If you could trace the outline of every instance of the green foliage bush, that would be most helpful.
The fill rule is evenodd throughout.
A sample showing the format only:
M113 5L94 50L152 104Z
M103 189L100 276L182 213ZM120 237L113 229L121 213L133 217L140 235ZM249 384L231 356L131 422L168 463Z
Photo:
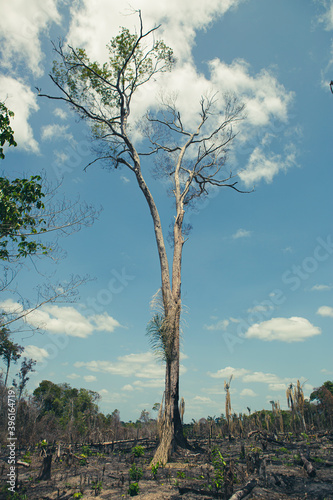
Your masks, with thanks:
M137 482L135 483L130 484L128 491L128 494L131 496L137 496L139 493L139 486Z
M142 468L139 467L138 468L134 462L129 470L129 475L131 480L134 481L138 482L142 477L143 476L143 472Z

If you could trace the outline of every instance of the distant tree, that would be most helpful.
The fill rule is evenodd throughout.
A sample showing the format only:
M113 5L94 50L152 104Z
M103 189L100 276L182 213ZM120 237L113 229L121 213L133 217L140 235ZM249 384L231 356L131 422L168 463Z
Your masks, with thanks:
M13 382L13 386L17 388L18 394L18 401L20 401L24 390L25 389L30 378L28 375L32 372L35 372L34 366L36 365L36 361L30 358L29 359L25 357L24 358L22 362L20 370L16 375L18 378L18 383L14 378Z
M12 127L11 129L10 120L15 114L7 108L3 102L0 102L0 159L4 159L5 157L3 150L3 148L6 144L9 146L18 146L14 138L14 133Z
M54 64L50 77L60 92L57 96L43 95L39 89L40 96L65 102L91 125L96 157L88 166L100 160L110 168L127 167L134 177L147 203L152 219L161 271L161 297L164 311L154 320L155 344L161 346L163 358L166 362L164 409L161 422L163 433L152 463L164 463L168 461L172 450L179 446L186 447L179 410L179 376L182 254L186 233L184 221L185 212L200 198L207 195L210 187L227 187L239 192L235 178L225 167L229 147L235 136L232 125L242 118L243 106L232 96L225 96L225 109L222 114L215 108L215 97L203 97L198 105L197 119L189 126L185 126L175 100L167 97L161 104L161 112L148 113L142 129L150 148L140 151L136 148L134 130L128 123L134 95L141 87L161 73L172 70L174 61L173 52L164 42L154 38L150 45L149 39L159 27L144 32L140 11L140 27L138 33L132 34L125 28L108 43L109 59L103 65L90 61L84 49L69 47L65 50L61 44L55 50L59 58ZM154 155L158 174L166 179L166 186L171 188L175 203L175 212L173 224L173 250L172 265L170 270L159 211L145 178L142 161Z
M10 366L12 362L16 363L21 356L21 354L24 348L18 344L15 343L10 340L9 331L3 327L0 332L0 354L6 366L6 372L4 384L6 388L7 384Z
M326 422L333 426L333 381L327 381L320 387L314 389L310 396L310 401L315 402L318 408L318 411L324 415Z

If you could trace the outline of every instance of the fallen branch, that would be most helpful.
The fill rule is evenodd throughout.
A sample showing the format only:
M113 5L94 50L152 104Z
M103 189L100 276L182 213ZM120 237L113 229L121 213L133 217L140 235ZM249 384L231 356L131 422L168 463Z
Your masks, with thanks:
M243 488L232 495L229 500L240 500L247 496L254 488L257 484L257 480L255 478L245 484L244 488Z
M30 467L30 464L26 462L18 460L16 463L18 465L20 465L26 467Z

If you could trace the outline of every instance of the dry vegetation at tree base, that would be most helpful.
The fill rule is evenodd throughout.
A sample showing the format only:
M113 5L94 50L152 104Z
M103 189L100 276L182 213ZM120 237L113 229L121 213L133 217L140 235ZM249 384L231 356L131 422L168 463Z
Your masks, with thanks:
M211 440L206 438L189 439L192 450L181 450L166 467L151 468L150 463L154 450L154 442L140 450L140 442L136 449L140 451L133 454L133 441L127 450L114 448L113 453L110 446L89 446L72 448L71 456L64 447L60 460L56 460L57 452L53 453L50 480L38 480L44 459L39 449L29 454L22 449L20 459L31 461L29 468L20 466L18 481L17 496L7 496L3 487L0 499L14 498L31 500L52 499L120 499L130 497L129 489L140 498L153 500L172 499L188 499L231 498L234 493L240 490L251 480L255 480L255 486L247 496L239 498L276 500L291 499L302 499L333 500L333 433L328 432L309 436L278 435L278 443L273 441L277 438L263 432L256 431L248 438L216 438ZM305 470L301 455L307 456L314 469L310 474ZM1 483L5 486L7 469L4 461L1 470Z

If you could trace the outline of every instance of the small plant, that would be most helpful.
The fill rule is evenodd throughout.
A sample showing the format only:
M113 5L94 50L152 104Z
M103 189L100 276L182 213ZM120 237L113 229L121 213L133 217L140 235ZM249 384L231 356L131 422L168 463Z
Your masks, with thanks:
M92 488L95 492L95 496L100 493L103 487L102 481L92 481L91 486L91 490Z
M153 479L156 479L157 474L159 466L160 465L158 461L155 466L153 463L151 466L151 470L153 477Z
M185 477L185 472L183 471L177 471L177 478L181 478L184 479Z
M144 455L144 447L139 445L136 446L132 448L132 452L134 456L134 457L138 458Z
M131 496L137 496L139 493L139 486L137 482L135 483L130 484L128 491L128 494Z
M79 463L82 467L83 466L87 465L88 461L87 463L87 458L85 454L81 454L80 457Z
M31 455L30 451L27 451L23 457L23 461L27 463L31 464Z
M81 449L81 453L85 455L87 457L91 456L93 453L91 449L88 445L82 445Z
M81 492L75 492L73 495L73 499L77 500L82 498L83 497L83 493Z
M216 446L212 451L212 464L214 468L214 472L213 483L217 492L222 489L222 488L224 481L224 473L226 465L226 462L225 462L221 453Z
M142 468L139 467L138 468L134 462L129 470L129 475L131 480L134 481L138 482L142 477L143 476L143 472Z

